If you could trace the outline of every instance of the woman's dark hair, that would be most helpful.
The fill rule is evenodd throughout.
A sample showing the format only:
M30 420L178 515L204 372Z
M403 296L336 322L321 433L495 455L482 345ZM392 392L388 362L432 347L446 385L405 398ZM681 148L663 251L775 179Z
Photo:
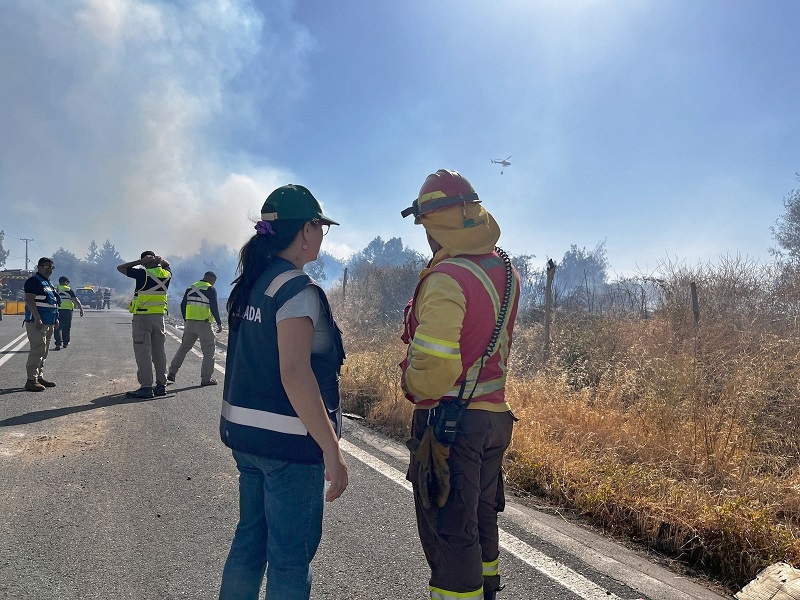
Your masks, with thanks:
M250 292L254 284L261 275L272 263L276 255L290 245L307 221L303 220L279 220L270 222L274 235L256 233L246 242L240 251L237 269L238 276L232 282L234 286L228 300L227 307L229 328L234 330L238 329L242 314L248 302Z

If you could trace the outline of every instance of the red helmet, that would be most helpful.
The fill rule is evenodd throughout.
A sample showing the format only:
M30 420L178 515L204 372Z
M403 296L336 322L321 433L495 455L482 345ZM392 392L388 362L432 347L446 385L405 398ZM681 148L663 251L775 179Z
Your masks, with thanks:
M415 223L421 223L420 219L423 214L457 204L469 202L480 202L477 194L469 181L456 171L441 169L427 177L411 207L407 208L401 212L403 218L411 214L415 215Z

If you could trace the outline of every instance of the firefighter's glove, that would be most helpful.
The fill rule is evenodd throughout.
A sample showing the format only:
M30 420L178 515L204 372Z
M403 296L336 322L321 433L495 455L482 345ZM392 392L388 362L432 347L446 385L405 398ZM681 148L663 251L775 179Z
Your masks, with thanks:
M435 438L432 426L427 426L420 441L416 444L417 440L409 440L409 445L417 462L417 477L416 482L420 501L424 509L429 509L433 504L440 508L445 505L450 491L450 472L447 460L449 456L450 447L442 444Z
M443 444L437 440L433 434L433 428L431 427L430 439L431 441L431 453L433 465L434 478L436 483L436 489L435 500L438 507L443 507L446 503L451 489L450 478L450 470L448 462L450 451L450 446Z

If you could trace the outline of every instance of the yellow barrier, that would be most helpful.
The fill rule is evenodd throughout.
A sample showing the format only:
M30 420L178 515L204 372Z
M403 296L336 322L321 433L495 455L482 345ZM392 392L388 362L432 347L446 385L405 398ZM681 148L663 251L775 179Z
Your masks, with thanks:
M0 303L5 305L2 309L3 315L19 315L24 314L25 310L25 302L23 301L5 300Z

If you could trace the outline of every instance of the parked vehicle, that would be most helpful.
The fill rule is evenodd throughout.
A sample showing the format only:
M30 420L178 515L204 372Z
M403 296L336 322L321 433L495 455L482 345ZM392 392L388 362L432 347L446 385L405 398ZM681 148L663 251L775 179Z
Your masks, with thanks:
M101 307L96 300L96 292L97 288L93 286L85 286L74 289L75 294L85 308L100 309Z

